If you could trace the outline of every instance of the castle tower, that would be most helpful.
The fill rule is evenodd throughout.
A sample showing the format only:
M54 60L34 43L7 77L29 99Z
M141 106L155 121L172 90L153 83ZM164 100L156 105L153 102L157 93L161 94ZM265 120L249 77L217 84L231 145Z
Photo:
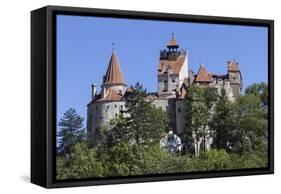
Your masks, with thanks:
M119 115L121 110L124 110L125 106L125 102L123 98L126 89L126 85L124 79L118 59L115 51L113 51L108 66L106 73L103 77L103 83L101 86L101 90L100 94L96 94L96 86L94 83L92 86L92 98L91 102L87 105L88 109L87 110L87 132L88 138L91 144L96 145L100 143L100 128L104 125L108 124L109 121Z
M198 74L197 75L195 81L198 85L210 85L208 84L212 82L211 78L204 65L202 63L199 68Z
M102 92L101 94L103 99L105 97L106 93L112 90L119 94L123 95L125 93L126 85L124 79L118 59L115 51L113 51L109 63L105 76L103 78Z
M240 69L238 63L234 60L230 60L232 61L228 61L228 73L229 77L230 85L232 89L234 97L236 97L240 96L242 89L242 77Z
M174 39L174 34L172 34L172 36L167 45L167 51L166 49L162 50L160 50L160 59L158 67L158 96L161 97L161 96L167 98L175 98L177 93L182 85L185 78L188 78L188 60L187 51L182 49L178 49L180 48L176 41L175 37Z

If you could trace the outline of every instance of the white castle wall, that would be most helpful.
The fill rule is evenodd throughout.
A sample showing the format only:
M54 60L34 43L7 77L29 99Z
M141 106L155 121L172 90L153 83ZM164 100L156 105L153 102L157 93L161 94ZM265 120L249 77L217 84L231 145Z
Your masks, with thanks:
M180 88L183 83L184 79L184 78L188 78L188 58L186 55L184 63L179 73L180 74L172 74L168 73L166 74L162 74L158 75L158 93L162 93L164 89L167 92L172 92L178 88Z
M152 105L153 103L156 107L160 107L163 109L161 110L167 111L169 107L168 100L166 99L154 99L156 100L152 101Z
M185 58L185 60L181 70L179 73L179 79L178 81L179 87L183 84L184 78L188 78L188 53Z
M112 89L118 93L121 93L122 95L124 94L126 89L126 85L119 85L121 84L117 85L111 84L105 84L107 85L103 85L102 88L102 97L104 97L106 93L109 88Z

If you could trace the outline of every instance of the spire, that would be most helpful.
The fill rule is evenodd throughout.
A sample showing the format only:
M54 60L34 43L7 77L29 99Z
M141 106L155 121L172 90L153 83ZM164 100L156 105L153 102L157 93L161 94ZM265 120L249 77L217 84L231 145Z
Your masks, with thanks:
M176 41L174 37L174 33L172 33L172 36L168 43L167 47L170 48L178 48L179 46Z
M105 76L104 77L104 84L109 84L113 83L118 84L125 84L124 78L120 67L116 53L113 48L113 50L109 63L107 71Z
M211 82L211 80L208 73L203 64L201 64L199 70L198 75L197 73L196 81L199 82Z

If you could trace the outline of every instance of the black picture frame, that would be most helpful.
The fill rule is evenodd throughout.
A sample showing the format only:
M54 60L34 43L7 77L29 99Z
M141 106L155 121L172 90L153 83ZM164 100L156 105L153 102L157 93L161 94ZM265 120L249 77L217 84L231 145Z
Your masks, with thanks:
M38 185L49 188L111 184L175 180L218 177L267 174L274 174L274 20L250 19L226 17L205 16L178 14L115 10L104 9L84 8L53 6L47 6L31 12L31 182ZM256 169L245 169L220 171L197 172L178 174L166 174L145 176L96 178L68 180L56 180L55 175L56 133L56 96L56 14L70 15L93 16L120 18L127 18L151 20L174 21L180 21L201 23L220 24L242 25L249 26L263 26L268 28L268 69L269 97L269 116L270 114L269 125L268 168Z

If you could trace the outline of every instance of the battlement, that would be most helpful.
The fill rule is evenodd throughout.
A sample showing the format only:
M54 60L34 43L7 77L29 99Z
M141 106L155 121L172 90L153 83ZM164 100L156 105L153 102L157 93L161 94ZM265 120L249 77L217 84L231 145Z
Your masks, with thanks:
M178 60L176 59L180 56L187 55L187 51L186 49L176 50L169 50L163 49L165 50L160 50L160 60L166 60L173 61Z

